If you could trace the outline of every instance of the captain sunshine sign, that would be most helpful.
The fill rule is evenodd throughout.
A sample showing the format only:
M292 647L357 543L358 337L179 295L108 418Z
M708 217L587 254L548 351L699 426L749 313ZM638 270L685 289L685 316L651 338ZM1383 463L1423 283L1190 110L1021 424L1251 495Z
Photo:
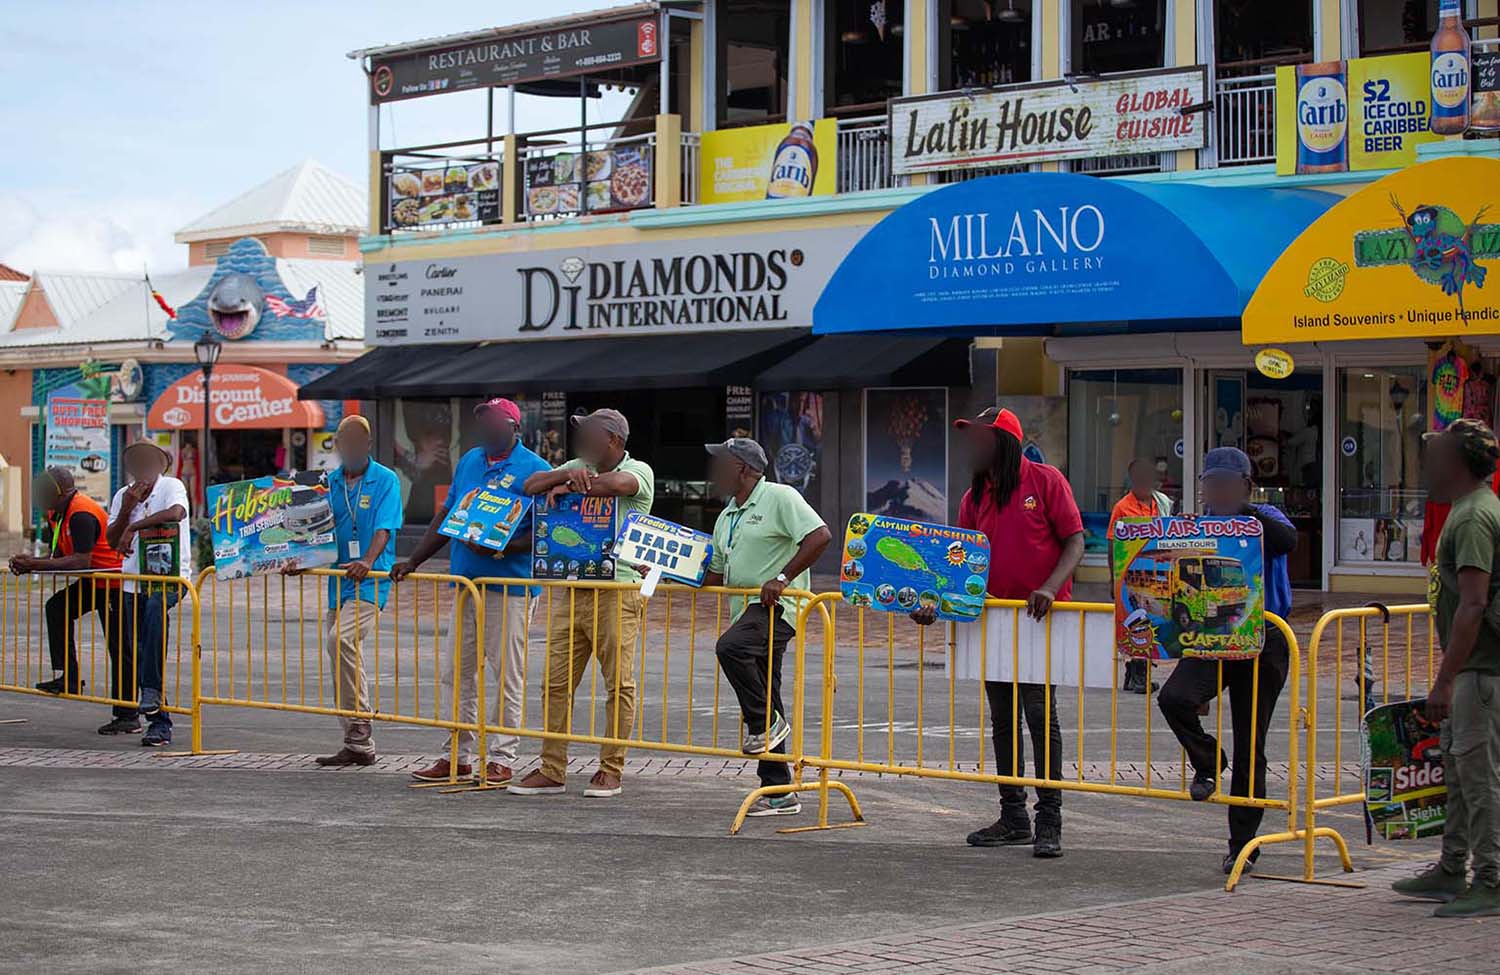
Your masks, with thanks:
M889 109L893 167L897 175L954 169L1202 148L1206 143L1205 116L1197 110L1207 99L1206 71L1200 66L1125 73L1096 78L1008 86L891 100Z

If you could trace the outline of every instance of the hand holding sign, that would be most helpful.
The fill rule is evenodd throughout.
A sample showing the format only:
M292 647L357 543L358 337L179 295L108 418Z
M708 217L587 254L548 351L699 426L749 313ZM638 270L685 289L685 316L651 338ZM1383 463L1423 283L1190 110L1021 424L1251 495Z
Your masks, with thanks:
M648 574L696 587L702 585L712 551L712 537L706 534L666 520L638 512L631 512L624 523L614 548L614 557L618 560L639 567ZM644 585L641 594L649 595Z

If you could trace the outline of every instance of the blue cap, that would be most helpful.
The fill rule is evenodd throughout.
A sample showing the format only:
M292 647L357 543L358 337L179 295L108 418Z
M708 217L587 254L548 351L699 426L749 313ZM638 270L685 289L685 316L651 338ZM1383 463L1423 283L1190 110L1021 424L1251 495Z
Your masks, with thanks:
M1232 476L1248 478L1252 477L1252 467L1250 459L1243 451L1234 447L1218 447L1210 450L1205 454L1202 471L1199 475L1200 480L1215 476Z

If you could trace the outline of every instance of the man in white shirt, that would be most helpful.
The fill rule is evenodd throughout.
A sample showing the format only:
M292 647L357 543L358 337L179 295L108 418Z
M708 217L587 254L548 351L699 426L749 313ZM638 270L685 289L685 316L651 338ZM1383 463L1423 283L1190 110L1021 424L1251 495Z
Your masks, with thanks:
M141 714L149 722L141 745L158 748L171 743L172 723L164 708L163 671L169 644L169 613L183 595L183 586L177 582L135 580L128 576L139 575L187 580L191 578L191 553L189 529L189 499L182 481L165 475L171 460L169 453L146 438L127 445L122 460L132 483L116 492L110 506L106 536L110 546L124 556L121 570L127 577L123 583L123 636L136 660Z

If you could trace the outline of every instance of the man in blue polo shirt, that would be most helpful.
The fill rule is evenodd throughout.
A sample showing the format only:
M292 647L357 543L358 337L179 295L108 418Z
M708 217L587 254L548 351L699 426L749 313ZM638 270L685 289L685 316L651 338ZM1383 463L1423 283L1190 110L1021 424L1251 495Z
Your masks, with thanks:
M370 458L372 440L369 422L361 415L349 414L341 421L334 441L341 465L327 476L328 498L333 515L338 567L345 569L345 576L328 579L328 610L331 620L325 641L335 690L335 708L360 714L370 714L367 680L362 663L363 642L378 624L379 611L384 605L391 585L369 575L390 570L394 560L393 534L402 527L401 487L395 472ZM376 759L370 719L340 715L344 745L333 755L318 757L316 763L323 766L373 765Z
M459 722L474 722L477 715L477 639L483 639L487 668L496 678L494 723L519 727L524 693L526 648L537 586L484 586L485 632L477 635L474 607L468 599L458 599L449 632L450 647L443 664L444 701L451 700L454 658L459 657ZM494 397L475 407L481 443L460 457L447 497L408 560L395 564L390 575L397 582L416 569L450 540L438 532L457 500L480 487L520 494L528 477L551 466L520 442L521 412L510 399ZM450 572L468 578L531 579L532 516L529 511L502 553L466 540L450 545ZM446 756L412 775L421 781L437 781L474 775L475 734L459 732L459 768L452 769ZM508 786L516 760L518 740L514 735L491 738L491 758L481 778L489 784ZM462 645L455 653L451 642L462 625Z

